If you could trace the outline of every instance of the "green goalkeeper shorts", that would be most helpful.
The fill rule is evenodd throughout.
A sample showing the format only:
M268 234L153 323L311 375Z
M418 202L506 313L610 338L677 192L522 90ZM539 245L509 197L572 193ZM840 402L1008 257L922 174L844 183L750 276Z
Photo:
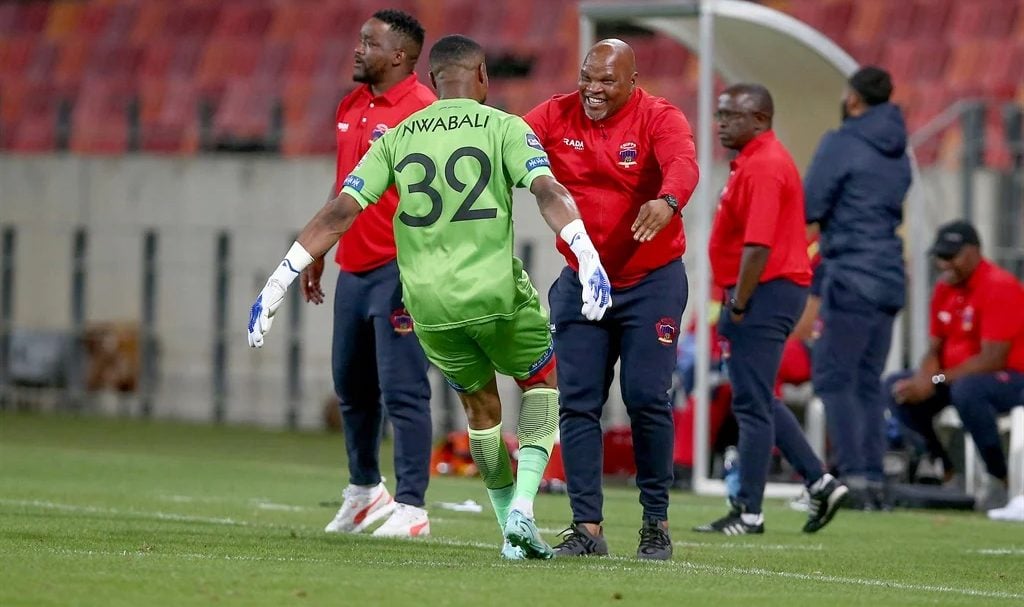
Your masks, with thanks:
M552 341L548 314L541 306L538 298L535 294L509 318L495 320L449 329L430 331L416 329L417 336L427 357L443 374L451 386L461 392L472 393L484 388L494 377L496 372L521 380L526 380L548 363L553 355Z

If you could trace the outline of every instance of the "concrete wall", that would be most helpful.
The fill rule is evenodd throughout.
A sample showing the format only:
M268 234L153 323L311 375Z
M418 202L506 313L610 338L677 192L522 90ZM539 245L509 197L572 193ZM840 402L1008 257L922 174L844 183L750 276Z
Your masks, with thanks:
M228 421L273 425L284 424L287 327L281 317L262 351L249 350L244 331L250 304L300 228L325 199L334 174L331 158L288 159L272 156L205 155L184 158L140 155L115 158L91 158L66 155L0 156L0 224L16 226L18 235L13 321L16 328L69 329L72 233L80 225L89 231L86 313L88 321L116 320L137 321L140 317L142 233L151 228L159 233L157 329L161 354L160 381L155 410L157 417L212 420L211 364L213 347L215 240L221 229L232 233L229 298L230 319ZM331 306L304 306L302 327L304 397L300 411L300 426L319 426L323 403L332 393L330 369ZM553 237L536 210L532 197L520 190L515 211L517 249L533 244L532 279L544 295L564 263L553 247ZM934 224L957 215L957 177L939 170L926 175L932 213L920 220ZM989 212L993 179L979 178L978 217L986 233L995 220ZM507 420L514 420L518 392L509 381L502 384ZM439 409L446 387L435 374L435 426L443 419ZM625 419L616 388L608 414L609 422ZM336 267L331 263L324 281L332 302ZM720 167L711 177L718 189L726 177Z

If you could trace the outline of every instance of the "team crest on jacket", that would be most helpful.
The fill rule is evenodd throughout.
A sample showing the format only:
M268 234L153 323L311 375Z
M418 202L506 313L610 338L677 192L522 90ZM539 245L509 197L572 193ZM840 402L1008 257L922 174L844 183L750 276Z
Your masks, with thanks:
M674 319L668 317L664 317L655 324L655 329L657 334L657 338L660 343L666 345L671 345L678 334L678 325Z
M390 317L390 321L396 334L405 335L411 333L413 330L414 323L412 318L404 306L393 311Z
M636 165L637 153L637 146L635 142L626 142L620 145L619 154L619 161L617 164L625 168L629 168Z
M372 143L384 135L388 130L389 128L386 124L380 123L375 126L375 127L371 133L369 141Z

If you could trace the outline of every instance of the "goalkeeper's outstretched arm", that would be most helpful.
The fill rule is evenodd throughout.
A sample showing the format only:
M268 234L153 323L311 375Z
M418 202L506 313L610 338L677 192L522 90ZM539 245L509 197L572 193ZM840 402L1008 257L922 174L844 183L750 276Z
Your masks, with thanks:
M327 202L307 224L300 233L297 242L314 258L324 255L350 227L363 208L347 193L342 192L335 198Z
M323 256L351 226L362 209L353 197L345 193L341 193L322 208L303 229L283 260L272 274L251 308L248 326L248 340L251 347L262 347L265 333L271 328L274 315L282 302L287 288L314 259Z
M565 187L552 177L543 174L532 181L530 188L537 200L540 211L547 224L565 241L576 256L578 263L578 277L581 283L583 306L581 312L588 320L600 320L611 305L611 288L609 279L601 263L599 255L587 232L574 200Z

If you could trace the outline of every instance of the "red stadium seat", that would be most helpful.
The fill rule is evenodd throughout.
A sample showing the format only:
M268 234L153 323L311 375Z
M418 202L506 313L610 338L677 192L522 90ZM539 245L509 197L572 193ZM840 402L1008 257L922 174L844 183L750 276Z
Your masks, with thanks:
M259 83L249 79L233 79L228 83L224 95L215 115L213 125L213 134L215 141L225 141L262 140L268 135L272 110L279 96L272 84Z
M848 43L853 43L869 45L877 45L882 39L884 32L886 13L886 0L861 0L853 5L853 12L847 36Z
M48 40L55 41L63 40L78 29L82 13L86 7L80 3L62 2L53 4L50 10L45 31L45 35Z
M128 137L128 119L127 110L133 96L132 90L126 82L99 78L88 79L84 82L72 115L70 147L73 152L88 154L119 154L127 151Z
M224 4L212 33L216 36L238 36L257 35L261 36L268 30L273 14L272 9L261 3L253 1L246 2L232 2Z
M16 3L16 15L13 22L13 32L20 33L38 33L43 31L48 20L50 4L41 2L26 2L24 3Z
M186 79L154 80L150 86L143 85L140 92L140 146L143 151L177 153L194 152L198 147L197 110L198 95L192 82Z
M83 34L77 34L64 40L59 50L59 55L52 76L53 83L62 91L77 91L82 80L85 75L96 39L94 37Z

